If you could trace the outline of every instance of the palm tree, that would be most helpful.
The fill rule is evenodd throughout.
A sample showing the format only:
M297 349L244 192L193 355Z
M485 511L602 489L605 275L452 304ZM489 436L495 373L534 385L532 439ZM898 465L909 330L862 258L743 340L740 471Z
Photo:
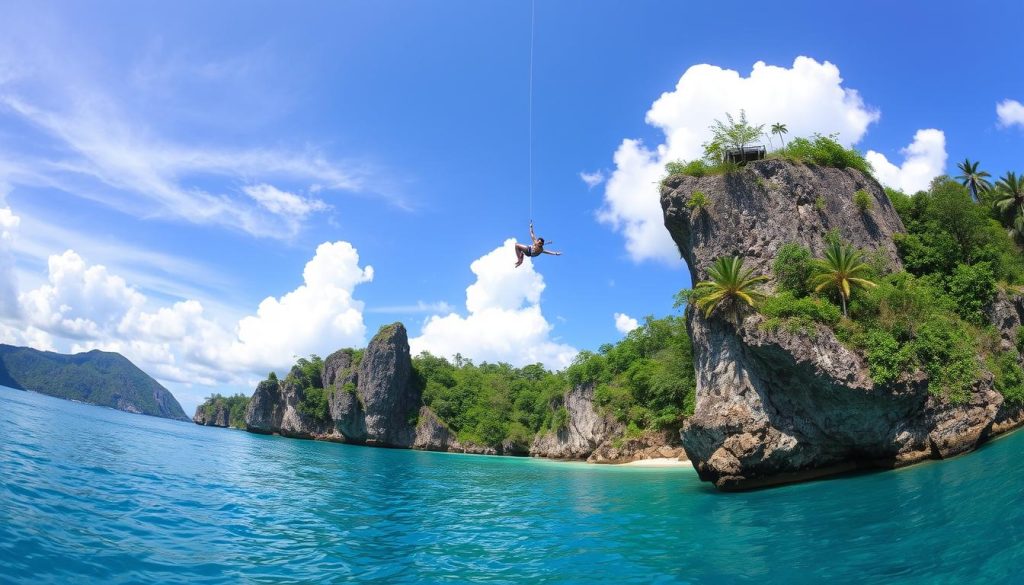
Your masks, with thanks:
M964 174L955 177L963 182L961 183L969 188L972 198L975 202L979 202L979 193L988 191L993 185L986 179L991 176L988 172L978 170L979 163L976 161L972 163L970 160L965 158L965 160L957 165L959 170Z
M825 251L825 258L815 260L813 265L814 273L811 278L811 285L815 287L815 293L828 288L834 288L838 290L841 298L844 317L848 316L847 307L847 302L851 295L852 287L869 288L877 287L875 283L865 278L870 271L870 267L864 261L863 253L850 246L834 240Z
M776 123L771 126L771 134L778 134L779 138L782 143L783 147L785 147L785 143L783 137L783 135L788 133L788 129L785 124L781 123Z
M718 258L713 266L707 271L711 280L699 282L694 288L695 298L694 302L699 309L703 309L706 318L719 304L740 300L751 306L766 296L756 289L760 283L769 279L765 276L752 276L753 269L743 270L743 258L738 256Z
M1024 212L1024 176L1018 178L1015 172L1008 172L997 181L994 190L993 205L1000 214L1011 235L1020 242L1024 239Z

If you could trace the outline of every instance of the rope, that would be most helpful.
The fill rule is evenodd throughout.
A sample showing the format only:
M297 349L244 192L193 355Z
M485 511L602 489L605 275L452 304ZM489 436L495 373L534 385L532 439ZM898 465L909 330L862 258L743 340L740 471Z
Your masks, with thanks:
M533 208L533 157L532 153L533 147L533 109L532 105L533 99L533 78L534 56L535 12L535 0L531 0L531 25L530 48L529 75L529 90L528 107L529 129L528 147L529 183L528 189L529 193L529 216L532 224Z

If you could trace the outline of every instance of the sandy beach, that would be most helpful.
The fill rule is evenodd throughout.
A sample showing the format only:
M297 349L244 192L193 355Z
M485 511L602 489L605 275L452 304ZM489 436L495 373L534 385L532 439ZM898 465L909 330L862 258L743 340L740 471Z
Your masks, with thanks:
M675 458L649 458L621 464L625 466L644 467L692 467L692 463L689 461L681 461Z

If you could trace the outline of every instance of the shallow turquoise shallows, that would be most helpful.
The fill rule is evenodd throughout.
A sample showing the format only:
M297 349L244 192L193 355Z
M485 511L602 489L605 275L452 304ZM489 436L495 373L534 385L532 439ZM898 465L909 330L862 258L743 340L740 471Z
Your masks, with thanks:
M1024 433L1010 436L964 458L892 472L870 474L747 493L723 494L698 481L692 469L641 469L367 448L254 435L136 415L0 388L0 581L15 583L310 583L361 581L394 582L582 583L603 582L662 583L1024 582Z

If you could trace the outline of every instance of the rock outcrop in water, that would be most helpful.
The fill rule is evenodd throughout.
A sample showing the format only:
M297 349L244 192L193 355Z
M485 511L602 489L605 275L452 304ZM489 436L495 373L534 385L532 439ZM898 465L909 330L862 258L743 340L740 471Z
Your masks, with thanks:
M415 441L415 419L421 405L421 390L411 376L412 370L407 334L403 324L397 323L382 328L366 348L359 365L354 362L355 351L341 350L329 356L324 362L321 384L327 393L329 415L324 421L304 412L300 405L307 391L298 383L301 373L296 367L284 380L270 379L259 383L246 412L246 428L253 432L382 446L411 448Z
M682 431L683 445L701 478L723 489L741 489L798 480L865 466L896 467L931 458L946 458L971 450L994 433L1017 427L1023 417L1020 408L1006 408L989 375L975 384L966 403L955 404L928 392L928 378L921 373L905 377L890 386L878 386L871 381L865 359L839 342L830 328L818 325L811 333L759 328L764 318L755 312L731 316L720 310L707 318L699 311L687 310L688 327L693 341L697 374L696 410ZM706 279L709 266L720 256L738 254L759 274L771 275L771 265L780 246L794 241L820 256L830 229L861 249L882 251L893 269L901 268L892 237L904 227L877 181L855 170L806 166L775 159L749 163L742 171L720 176L671 178L663 185L661 201L667 226L690 270L693 283ZM1007 344L1016 339L1024 303L1003 296L988 311ZM705 207L691 210L685 204L698 189L711 201ZM873 202L864 212L853 201L857 190L867 191Z
M225 428L229 427L229 411L226 404L222 403L212 405L211 412L207 413L207 409L202 404L198 406L192 420L195 424L207 426L215 426Z

